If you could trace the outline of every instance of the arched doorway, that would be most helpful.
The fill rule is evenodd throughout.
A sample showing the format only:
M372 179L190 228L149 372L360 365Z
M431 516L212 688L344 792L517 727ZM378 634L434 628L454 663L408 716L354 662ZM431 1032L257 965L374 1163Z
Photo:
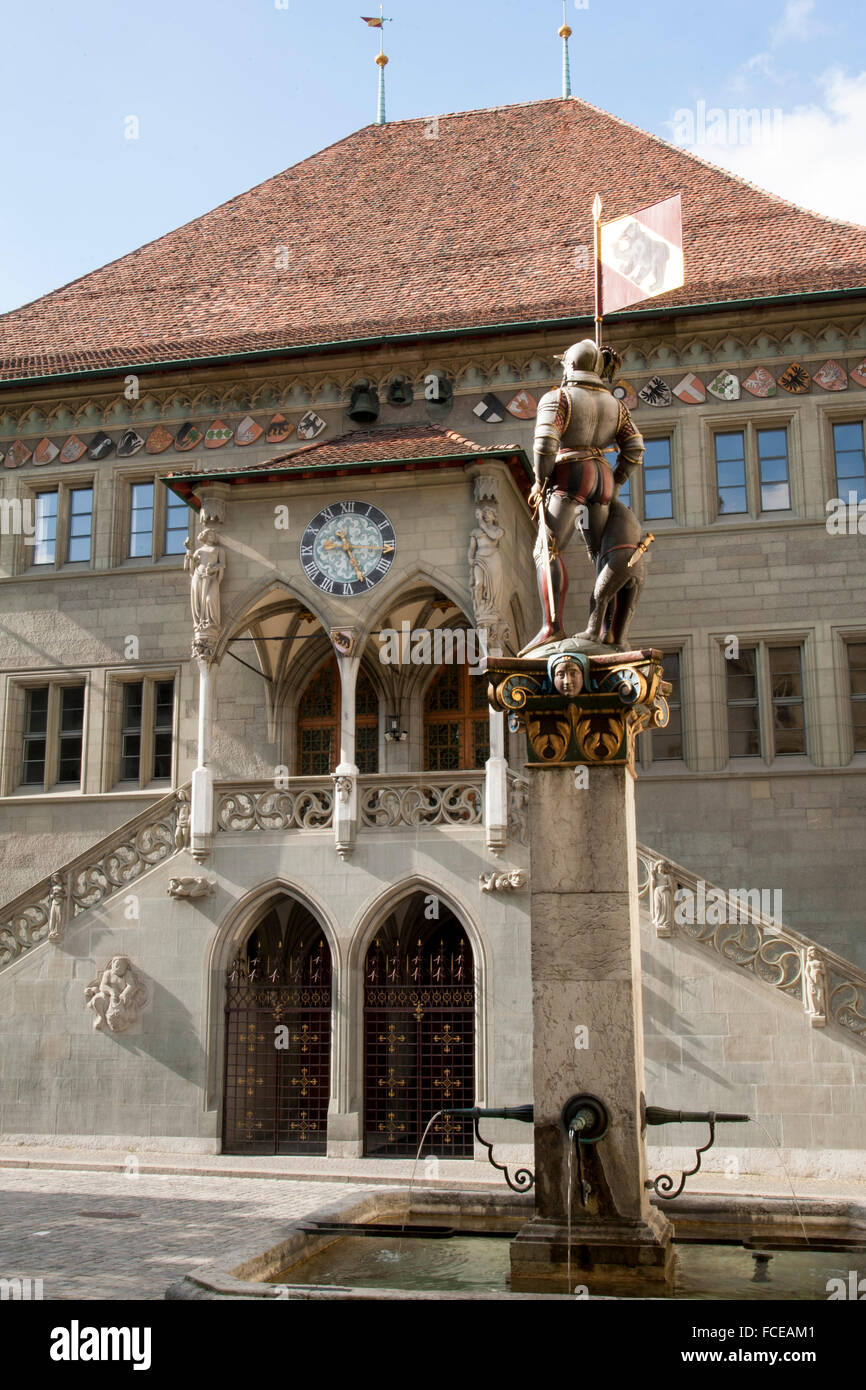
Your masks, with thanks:
M367 953L365 964L365 1094L364 1153L372 1157L414 1157L429 1119L443 1106L465 1107L474 1105L474 974L472 949L457 918L435 895L416 891L399 904L383 923ZM425 1153L457 1158L473 1157L473 1126L465 1117L442 1116L431 1128L424 1145Z
M300 776L322 776L333 772L339 762L341 706L341 688L336 657L331 656L318 669L305 688L298 704L297 733L297 771ZM378 698L369 677L362 666L358 672L356 687L356 762L361 774L374 773L378 770Z
M331 955L319 922L304 904L286 895L273 904L249 934L228 970L226 985L226 1050L223 1152L232 1153L325 1154L327 1141L327 1118L330 1090L331 1009Z

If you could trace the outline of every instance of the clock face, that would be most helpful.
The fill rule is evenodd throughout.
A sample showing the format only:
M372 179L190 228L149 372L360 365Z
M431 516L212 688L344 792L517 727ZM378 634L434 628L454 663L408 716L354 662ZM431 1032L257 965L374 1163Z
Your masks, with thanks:
M308 579L325 593L347 598L366 592L386 577L394 560L396 540L393 524L381 510L370 503L358 501L341 501L324 508L310 522L303 533L300 549L301 564Z

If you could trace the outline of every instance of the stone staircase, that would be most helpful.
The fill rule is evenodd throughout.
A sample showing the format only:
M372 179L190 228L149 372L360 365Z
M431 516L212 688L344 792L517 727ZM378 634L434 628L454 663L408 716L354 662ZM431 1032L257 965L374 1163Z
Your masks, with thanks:
M717 961L756 980L803 1011L812 1026L837 1025L847 1042L866 1048L866 971L753 907L737 890L720 890L647 846L638 845L638 887L641 904L658 938L680 937L703 948ZM0 909L0 970L42 943L62 938L68 926L84 913L128 892L139 877L171 856L189 848L190 790L188 784L171 792ZM217 799L217 828L235 829L234 818L244 811L252 824L303 834L307 821L293 814L287 820L270 807L263 822L256 797L263 794L258 786L224 784ZM509 838L528 843L525 786L519 776L509 772ZM717 910L702 921L688 922L678 907L685 893L715 903ZM805 979L808 953L823 973L825 1013L816 1010ZM311 822L318 829L324 818L320 815ZM728 911L717 911L722 898ZM475 821L482 817L475 807Z

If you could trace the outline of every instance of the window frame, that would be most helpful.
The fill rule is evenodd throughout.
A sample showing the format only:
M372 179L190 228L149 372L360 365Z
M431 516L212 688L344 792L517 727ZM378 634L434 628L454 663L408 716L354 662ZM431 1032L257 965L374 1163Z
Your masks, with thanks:
M791 409L783 410L776 409L747 415L738 413L727 416L715 415L706 417L703 422L707 435L707 455L709 466L707 472L708 518L711 525L736 526L751 522L771 522L776 519L791 520L804 515L800 486L798 418ZM716 437L742 433L744 442L746 511L727 514L720 511L716 447ZM761 463L758 435L765 431L782 431L785 435L789 504L788 508L766 509L762 507Z
M866 754L866 747L858 749L856 743L854 712L855 703L866 705L866 693L856 695L851 688L851 677L852 673L850 651L853 646L866 646L866 633L847 632L843 635L844 657L844 690L847 718L847 726L849 741L848 760Z
M673 527L680 524L679 518L683 511L683 499L679 496L681 471L678 465L678 432L676 424L672 423L667 429L654 425L648 429L641 423L641 432L645 445L667 440L669 451L671 513L669 517L646 518L646 454L640 467L633 471L630 478L630 505L636 517L647 527Z
M116 482L118 492L117 521L115 529L115 567L123 568L182 563L185 551L168 552L166 548L170 490L162 480L168 475L158 469L147 470L139 463L138 467L117 471ZM153 513L150 555L130 555L133 506L133 487L147 484L153 488ZM186 535L194 528L189 520L191 508L185 503L188 522Z
M831 476L832 496L841 499L842 503L848 504L848 494L851 489L847 487L843 497L839 479L835 439L835 430L836 426L857 425L861 428L862 448L866 461L866 417L861 413L859 414L849 408L832 412L825 410L828 440L828 457ZM866 497L866 485L864 485L863 497ZM864 465L864 475L866 475L866 465Z
M759 748L756 754L731 754L729 712L731 705L728 695L728 660L725 655L726 638L717 638L722 669L724 765L743 768L791 763L795 765L798 759L816 765L813 750L816 739L814 730L810 729L809 717L814 693L810 687L808 659L808 635L780 633L765 637L747 635L739 640L738 652L755 651L755 683ZM803 713L803 750L795 753L779 752L776 746L774 711L777 700L773 696L769 654L772 649L793 648L799 651L801 697L792 703L799 703Z
M180 694L181 674L179 666L143 670L137 667L132 669L108 672L106 694L106 745L104 759L103 792L139 789L169 789L177 785L177 765L179 745ZM155 778L154 774L155 730L154 726L156 685L172 680L174 686L172 728L171 768L168 777ZM139 773L137 778L123 778L123 720L125 687L143 683L141 741L139 755Z
M10 677L7 687L7 720L4 765L0 793L3 797L20 796L40 796L48 794L82 794L86 785L91 696L90 672L82 671L60 673L42 672ZM46 748L43 780L41 784L24 782L24 750L26 730L27 691L46 687L49 692L45 736ZM83 692L80 771L78 781L59 781L61 742L60 722L62 691L67 688L81 688Z
M87 571L95 568L98 523L100 518L96 475L90 471L76 475L27 477L22 483L20 496L22 504L28 499L32 505L34 517L37 510L37 500L40 495L53 494L57 496L55 551L53 561L36 562L36 545L27 545L24 535L19 537L19 548L15 567L17 573L31 576L53 573L62 570ZM90 528L90 554L88 560L69 560L72 518L72 494L79 491L91 491Z
M670 769L680 773L689 767L690 750L692 746L693 734L691 727L692 705L686 698L687 681L689 676L688 638L682 637L648 641L645 645L661 652L663 670L665 658L676 655L679 659L679 697L681 754L679 758L657 758L653 750L653 742L656 732L663 736L665 730L647 730L636 742L640 770L657 772L661 769Z
M290 761L294 770L291 776L323 778L333 776L340 761L340 739L342 715L342 683L336 654L331 650L314 663L299 685L292 707L293 755ZM382 726L382 708L379 692L369 670L361 663L356 674L354 706L355 764L358 765L358 728L376 728L374 756L376 768L372 773L359 772L361 776L374 776L381 770ZM327 773L304 773L300 770L302 763L302 727L310 729L318 728L333 730L331 765ZM326 666L332 668L334 684L334 713L329 716L305 716L301 714L303 700L310 686ZM358 716L358 685L363 675L369 682L376 701L376 713Z
M433 668L430 679L426 681L421 696L422 735L421 758L423 772L463 772L483 770L489 755L489 730L490 714L489 705L473 707L472 698L473 688L471 684L472 679L484 679L471 674L472 662L466 661L461 663L444 663ZM429 767L427 730L429 725L437 723L453 725L459 729L459 759L457 768L451 769ZM458 673L458 708L454 710L428 710L428 700L435 685L444 672L455 669ZM479 765L469 757L470 744L473 756L475 751L474 724L486 721L488 745L487 758Z

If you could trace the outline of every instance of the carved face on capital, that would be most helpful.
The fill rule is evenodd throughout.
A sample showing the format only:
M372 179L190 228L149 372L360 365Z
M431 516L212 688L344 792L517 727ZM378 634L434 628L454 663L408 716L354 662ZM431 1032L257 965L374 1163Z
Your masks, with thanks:
M584 681L582 668L579 662L566 658L556 664L553 674L553 683L556 690L561 694L570 697L579 695L583 688Z

